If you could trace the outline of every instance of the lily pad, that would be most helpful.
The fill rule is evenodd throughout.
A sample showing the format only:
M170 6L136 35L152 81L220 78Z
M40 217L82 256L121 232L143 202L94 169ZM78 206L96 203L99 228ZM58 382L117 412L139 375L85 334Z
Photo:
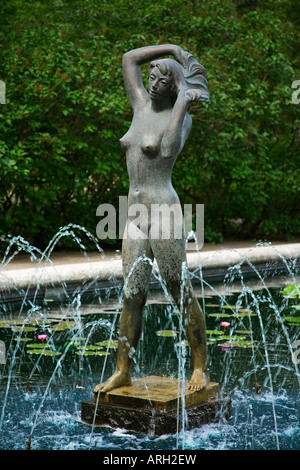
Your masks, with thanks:
M240 340L232 342L230 341L223 343L218 344L218 346L228 348L234 347L247 348L252 348L253 344L251 341L245 341Z
M249 311L244 311L242 312L237 312L232 314L220 313L215 313L209 314L210 317L225 318L236 318L245 317L252 316L250 317L256 316L256 314Z
M246 309L242 311L238 311L237 313L233 314L233 317L239 317L239 318L243 317L247 317L251 316L252 317L257 316L257 314L252 312L253 311L247 310Z
M85 351L86 350L98 350L102 349L102 347L98 345L81 345L83 346L79 346L78 349L81 350Z
M284 288L282 292L285 297L292 298L296 298L300 296L300 284L290 284Z
M186 340L176 343L177 348L178 347L182 347L183 343L186 347L189 347L189 343L188 340Z
M76 351L75 354L85 356L105 356L110 354L109 352L97 350L91 350L87 351Z
M157 336L170 337L176 337L177 333L176 331L172 330L160 330L156 332Z
M36 331L36 328L35 327L23 326L12 326L12 329L17 332L23 331L25 332L29 332Z
M229 309L234 310L235 314L240 313L252 313L252 311L248 308L237 307L236 305L224 305L220 308L225 309Z
M31 344L27 344L27 348L39 349L48 348L51 346L49 344L37 343L29 343Z
M223 331L219 330L206 330L206 333L209 335L223 335Z
M82 339L78 338L74 338L74 339L70 341L63 344L63 348L67 348L68 346L68 349L76 348L82 345L84 340L82 337Z
M115 349L119 348L118 347L118 341L112 340L106 340L95 344L98 346L104 347L108 348L107 347Z
M53 351L49 349L43 349L45 350L37 349L30 349L26 352L28 352L28 354L37 354L45 356L57 356L61 354L61 353L57 351Z
M223 318L232 317L232 314L223 313L219 312L221 313L212 313L208 315L211 317L218 317Z
M235 330L235 333L242 334L251 334L249 335L253 334L253 331L251 330Z
M225 335L221 338L228 339L230 341L232 341L236 343L239 343L240 341L244 341L246 337L247 336L233 336Z
M22 337L20 338L13 338L15 342L16 341L20 341L25 342L33 340L31 339L33 338Z
M58 324L51 327L51 330L55 332L58 331L62 331L68 329L72 329L76 327L79 328L79 325L74 321L65 321L58 323Z
M284 316L284 318L287 322L291 324L298 325L300 326L300 317L286 316Z

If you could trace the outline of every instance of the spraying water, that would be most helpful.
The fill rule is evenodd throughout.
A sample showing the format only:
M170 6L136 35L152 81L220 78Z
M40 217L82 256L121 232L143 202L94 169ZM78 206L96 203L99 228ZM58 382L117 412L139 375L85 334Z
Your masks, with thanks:
M299 441L298 413L300 376L297 362L292 362L293 346L299 335L297 324L289 324L285 319L290 312L297 318L297 299L289 299L273 288L274 278L268 279L245 257L240 263L230 268L219 285L206 281L201 264L191 274L207 320L210 362L210 371L221 385L223 394L229 394L233 400L233 416L231 422L205 426L198 430L188 431L184 403L184 390L186 378L191 370L191 357L185 341L182 315L170 296L155 264L149 259L142 258L136 262L150 262L153 270L153 296L146 307L144 328L151 332L142 336L135 360L136 374L146 374L158 371L179 377L178 399L183 404L178 409L177 434L163 437L149 436L135 436L122 430L87 428L81 424L79 416L80 402L89 397L95 384L103 382L110 373L114 360L115 350L112 346L115 340L124 287L116 287L112 281L111 286L101 290L97 279L83 284L70 291L64 282L52 286L63 300L58 303L55 298L41 301L39 283L22 289L12 285L19 299L17 306L5 302L1 303L1 340L5 342L7 362L1 365L0 388L2 403L0 422L2 433L0 448L25 448L29 437L31 448L44 448L46 435L51 448L90 448L97 439L97 448L153 448L187 449L196 448L266 448L274 443L274 449L296 448ZM71 237L88 259L82 236L94 241L100 256L105 253L94 238L82 227L71 225L61 229L51 241L44 252L32 246L20 237L8 237L0 272L21 253L27 253L39 267L53 264L51 257L57 243L64 236ZM297 266L294 260L288 261L281 257L288 273L285 283L296 283L298 278ZM249 263L256 277L256 288L244 277L241 269L242 263ZM229 336L216 327L225 314L231 323ZM37 332L47 333L47 337L39 350L33 348ZM154 331L172 328L175 338L159 338ZM59 416L67 418L62 433L55 424ZM265 426L265 433L272 437L268 442L255 436ZM187 265L182 268L182 295L183 299ZM103 339L107 340L104 347L96 345ZM156 354L150 353L156 339ZM17 437L16 444L8 437L12 434ZM49 442L49 429L55 429Z

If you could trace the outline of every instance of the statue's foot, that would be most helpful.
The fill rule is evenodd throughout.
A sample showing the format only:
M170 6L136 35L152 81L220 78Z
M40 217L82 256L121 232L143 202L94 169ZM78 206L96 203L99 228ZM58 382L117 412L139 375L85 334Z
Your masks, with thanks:
M108 392L118 387L130 385L131 383L130 375L127 373L120 371L116 371L106 382L101 385L100 391L103 392Z
M189 390L198 391L203 389L207 386L210 381L208 374L200 369L195 369L190 380L188 384L188 388Z

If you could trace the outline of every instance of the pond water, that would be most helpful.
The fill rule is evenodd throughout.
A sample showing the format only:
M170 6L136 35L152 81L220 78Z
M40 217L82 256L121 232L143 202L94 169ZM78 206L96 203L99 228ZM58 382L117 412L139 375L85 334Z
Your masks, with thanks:
M120 309L116 296L95 292L84 296L75 290L69 297L59 302L49 296L39 301L27 300L21 304L3 303L0 308L0 343L2 347L0 369L0 450L25 449L31 435L31 450L89 450L95 448L105 450L172 450L179 449L194 450L209 449L247 450L300 449L300 409L298 360L300 356L295 353L295 342L300 339L300 310L298 296L283 296L283 287L274 287L274 281L271 287L259 284L254 288L242 283L237 290L229 283L225 286L205 286L197 284L196 292L206 315L210 379L220 383L222 396L230 396L232 400L232 415L229 421L205 425L198 429L184 430L178 435L148 436L109 427L90 427L81 422L81 402L91 399L94 386L112 374L116 359L115 341L117 336ZM190 377L192 364L188 345L184 357L178 340L183 340L177 309L158 291L152 291L145 311L143 332L132 371L133 378L154 375ZM224 321L230 324L226 327L220 325Z

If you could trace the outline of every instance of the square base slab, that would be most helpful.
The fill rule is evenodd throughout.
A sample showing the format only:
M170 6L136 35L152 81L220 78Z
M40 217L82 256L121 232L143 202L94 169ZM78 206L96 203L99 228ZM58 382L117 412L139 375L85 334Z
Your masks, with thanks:
M99 384L94 388L94 400L87 401L82 403L81 418L86 424L105 425L122 428L151 435L158 435L174 433L181 429L182 401L182 393L181 382L173 378L153 376L149 376L141 379L134 380L131 385L118 388L106 393L99 392ZM231 412L231 401L228 397L220 399L219 384L211 382L201 391L184 390L184 398L187 421L184 428L189 429L201 426L210 422L216 422L229 419Z

